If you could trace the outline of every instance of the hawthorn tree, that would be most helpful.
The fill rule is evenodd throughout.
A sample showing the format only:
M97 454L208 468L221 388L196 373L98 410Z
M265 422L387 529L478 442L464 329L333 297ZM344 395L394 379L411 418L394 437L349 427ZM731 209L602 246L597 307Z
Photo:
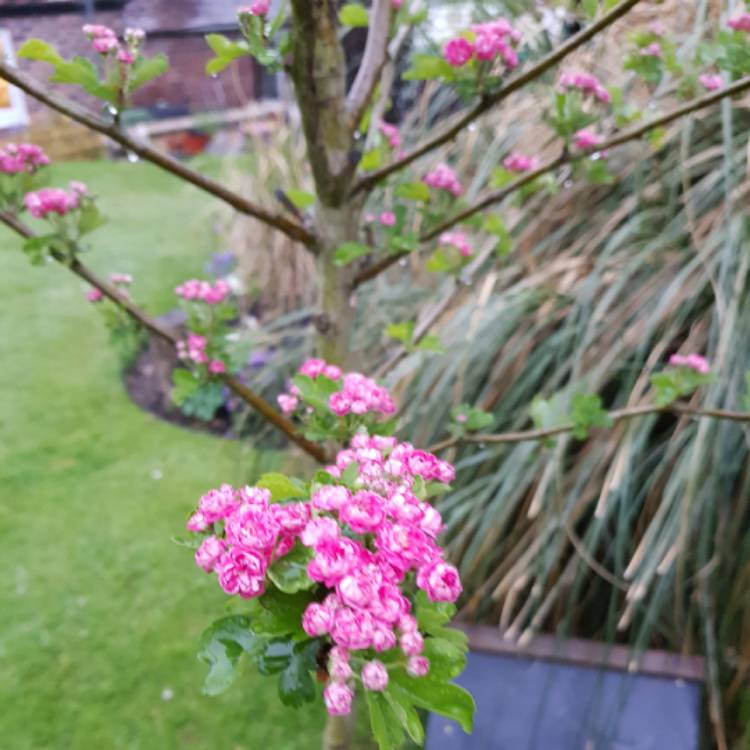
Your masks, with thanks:
M238 375L228 336L236 314L228 285L190 279L175 290L187 312L185 335L156 321L130 299L128 276L97 277L78 257L101 220L94 195L82 184L36 190L35 177L49 160L30 143L6 147L0 155L0 220L25 239L23 247L32 262L56 261L91 284L90 296L114 332L137 339L144 332L171 343L184 364L175 371L175 400L181 404L203 389L224 385L323 467L308 481L276 474L264 475L253 488L220 487L204 495L188 524L199 567L214 573L226 593L250 600L244 613L217 620L205 633L201 654L210 666L205 690L214 694L231 683L240 655L246 652L263 674L278 674L281 700L292 706L316 698L313 674L326 684L324 698L330 715L323 746L344 749L352 743L349 716L356 687L362 685L374 736L382 749L399 747L406 734L419 743L424 736L417 708L441 712L470 731L474 707L470 696L452 682L465 665L466 637L448 627L461 586L457 571L445 558L437 540L443 521L429 500L448 490L456 472L434 453L463 442L511 442L546 439L566 431L583 440L592 429L662 411L747 422L749 413L696 408L680 401L714 376L702 355L677 353L652 379L653 403L607 413L597 395L577 392L565 407L541 401L532 408L536 430L484 435L488 415L469 404L456 409L450 436L427 452L396 440L396 407L388 391L363 374L350 372L356 290L410 255L425 255L428 270L475 281L497 258L474 252L476 235L494 235L502 258L510 233L499 213L509 199L554 189L562 173L595 182L608 178L607 155L618 146L658 134L664 126L750 89L750 12L733 16L688 66L677 61L673 42L658 24L636 33L625 66L651 86L667 74L681 81L682 105L646 118L590 73L564 68L567 58L637 6L640 0L584 2L589 19L580 31L542 57L507 18L486 19L456 31L437 54L415 54L404 79L437 82L454 91L460 111L442 116L426 139L404 148L406 135L384 118L397 76L399 54L412 29L430 18L419 0L373 0L371 7L331 0L292 0L271 16L268 0L258 0L238 13L241 41L211 34L206 39L214 54L206 73L217 75L239 58L250 56L271 71L285 71L293 85L314 186L314 195L286 186L276 213L128 134L120 122L134 92L167 69L166 58L145 56L143 31L129 28L121 37L105 26L84 26L97 62L79 56L68 61L43 40L27 40L18 56L50 64L52 83L75 85L104 102L101 114L75 104L8 63L0 61L0 76L40 101L300 244L315 259L318 291L315 358L306 360L275 408ZM419 160L460 139L474 122L550 72L556 76L546 120L560 142L559 155L544 162L536 154L510 153L495 170L489 187L473 202L464 201L462 177L447 163L423 171ZM377 371L382 378L409 352L424 343L453 297L448 296L416 327L410 321L390 331L399 344ZM367 40L353 82L348 86L343 33L355 26L368 27ZM23 220L24 210L46 228L34 232Z

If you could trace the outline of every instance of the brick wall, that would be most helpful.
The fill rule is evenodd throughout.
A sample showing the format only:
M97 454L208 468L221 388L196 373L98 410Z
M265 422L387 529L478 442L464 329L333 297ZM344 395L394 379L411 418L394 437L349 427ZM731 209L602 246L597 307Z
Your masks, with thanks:
M204 73L205 62L212 56L199 30L219 24L232 24L237 4L231 0L133 0L120 11L97 12L91 22L109 25L119 33L127 26L140 27L153 34L146 42L146 52L149 56L163 51L170 58L170 69L165 75L146 85L136 97L134 105L148 107L162 104L197 111L239 106L256 96L259 72L250 59L243 60L214 80ZM67 14L2 17L0 12L0 28L10 30L16 50L28 38L39 37L55 45L63 56L83 55L90 56L90 46L80 30L84 20L81 14ZM21 66L43 81L50 69L43 64L20 61ZM91 99L72 86L59 86L60 91L83 102L92 103ZM33 117L41 108L33 100L26 100Z

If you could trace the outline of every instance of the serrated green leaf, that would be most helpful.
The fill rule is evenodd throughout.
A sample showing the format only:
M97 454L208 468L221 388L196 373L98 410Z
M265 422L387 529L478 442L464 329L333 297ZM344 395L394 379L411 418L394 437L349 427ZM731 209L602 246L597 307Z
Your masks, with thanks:
M278 687L279 697L284 705L298 707L313 700L316 696L315 683L310 673L316 669L316 659L320 649L320 641L316 639L295 644L292 650L288 664L280 674Z
M316 200L316 196L312 193L297 189L290 189L285 191L287 196L294 206L300 209L305 209L315 204Z
M291 661L294 647L294 642L286 639L277 639L266 643L264 649L256 656L255 663L260 673L265 676L281 673L288 667Z
M181 406L189 396L193 394L200 386L201 382L191 371L184 368L176 368L172 373L172 379L173 387L171 395L173 401L177 406Z
M414 56L411 66L403 75L403 80L429 80L438 79L453 80L454 76L454 72L450 65L443 57L437 55L419 54Z
M359 165L360 169L365 172L374 170L381 166L383 160L382 151L378 148L377 148L366 151L360 160Z
M41 61L53 65L57 65L65 62L64 58L60 55L56 48L43 40L36 38L32 38L23 43L17 52L18 57L26 59Z
M590 429L596 427L606 427L611 425L612 421L608 413L602 406L601 398L596 394L579 393L572 397L570 414L573 424L573 436L577 439L582 440L586 438Z
M371 253L373 249L369 246L364 244L353 242L346 242L338 246L335 251L333 257L333 263L338 266L344 266L349 264L358 258L362 257Z
M391 671L390 680L405 691L414 705L444 716L457 722L467 734L471 733L473 726L473 719L476 708L472 695L459 686L436 678L429 675L419 678L411 678L402 668Z
M209 664L209 671L204 681L203 692L208 695L216 695L227 689L235 679L238 662L243 651L255 656L263 648L264 643L251 629L250 619L244 615L233 615L216 620L202 635L198 658Z
M302 499L307 499L308 493L305 483L296 478L292 478L280 473L275 472L271 472L262 475L257 482L257 486L271 491L272 502L276 503L295 498Z
M530 409L531 415L536 427L544 429L565 425L570 422L570 417L567 410L567 400L564 393L556 393L549 399L544 399L537 395L532 401Z
M401 342L403 344L408 344L412 341L415 325L415 321L401 321L403 322L393 323L388 325L385 330L385 334L389 337Z
M311 580L307 573L307 567L314 554L311 549L297 542L290 552L272 564L268 570L268 577L279 590L287 594L292 594L313 588L317 585L315 581Z
M272 636L281 636L290 635L296 637L307 637L302 629L302 616L307 606L313 599L313 593L306 591L293 594L286 594L275 588L268 588L264 594L257 600L263 609L253 619L254 630L260 634Z
M136 61L132 68L130 80L130 90L134 91L163 74L169 69L169 62L167 56L163 54L159 54L152 57L146 57L140 56Z
M365 7L356 3L348 3L341 8L338 15L339 21L343 26L352 27L367 27L369 23L369 17Z
M403 183L397 186L394 192L395 197L402 199L423 202L427 203L430 199L430 192L428 186L422 182L412 182L408 183Z

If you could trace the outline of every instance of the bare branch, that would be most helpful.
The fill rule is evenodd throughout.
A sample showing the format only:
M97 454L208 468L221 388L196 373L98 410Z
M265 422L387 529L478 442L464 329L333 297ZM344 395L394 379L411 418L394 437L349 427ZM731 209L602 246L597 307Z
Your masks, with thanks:
M750 422L750 412L741 412L713 409L705 409L693 407L683 404L676 403L668 406L660 406L648 405L626 408L609 412L609 417L613 424L622 421L657 414L673 414L679 416L688 416L700 418L709 418L740 422ZM545 439L573 431L574 425L569 423L555 427L523 431L494 434L469 434L459 437L449 438L431 446L427 449L431 452L443 450L461 443L483 443L490 444L513 443Z
M382 68L386 61L392 8L392 0L374 0L371 15L367 40L363 56L355 79L347 96L347 108L350 130L354 131L358 126L364 112L367 108Z
M176 332L164 326L148 315L117 289L100 278L76 258L71 261L57 251L52 251L51 255L59 263L100 291L105 296L117 305L141 326L156 336L166 341L176 348L180 338ZM231 390L264 418L307 453L321 463L327 463L327 456L322 447L308 441L299 434L293 424L250 388L229 374L220 377L230 390ZM21 236L28 239L35 236L31 229L14 216L5 212L0 212L0 221Z
M532 171L523 174L504 187L488 193L472 204L422 235L419 240L424 243L431 241L450 228L490 206L500 202L526 185L559 167L587 157L593 151L606 151L635 140L652 131L688 115L706 108L723 99L750 89L750 76L740 79L724 88L701 97L663 115L648 121L636 127L625 130L586 152L572 153L568 151L562 153L556 158ZM354 288L378 275L411 253L400 253L385 257L360 272L354 279L352 284Z
M184 164L147 144L134 139L112 122L93 113L67 98L50 92L34 78L12 66L0 58L0 77L49 107L94 131L99 132L129 151L205 191L215 196L241 213L248 215L283 233L292 239L311 246L316 239L310 232L284 217L270 212L217 182L191 169Z
M495 93L483 97L479 102L450 125L417 147L413 151L402 158L374 172L356 183L353 193L367 191L393 173L401 170L416 160L447 142L453 140L469 124L509 96L539 77L589 40L627 13L627 12L641 0L624 0L600 19L575 35L547 55L526 71L515 77Z

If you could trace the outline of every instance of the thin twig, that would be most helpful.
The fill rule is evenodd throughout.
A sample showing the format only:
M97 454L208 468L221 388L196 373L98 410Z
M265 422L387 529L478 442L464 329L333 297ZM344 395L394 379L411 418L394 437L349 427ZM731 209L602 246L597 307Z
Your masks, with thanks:
M504 187L488 193L472 204L422 235L419 242L428 243L445 231L490 206L500 202L523 187L544 175L562 166L587 157L592 152L604 152L633 141L652 131L688 115L706 108L728 97L742 92L750 88L750 76L740 79L727 87L694 100L661 116L633 128L627 129L589 150L576 153L565 151L554 159L532 171L525 173ZM410 253L400 253L388 256L366 268L355 277L352 283L353 288L377 276Z
M387 60L388 40L392 9L392 0L374 0L372 8L368 34L364 52L356 77L347 96L347 113L349 120L349 127L353 131L357 128L364 112L368 106L382 69Z
M705 409L692 407L684 404L676 403L666 406L646 405L615 410L608 413L609 418L613 424L625 420L656 414L669 414L726 420L740 422L750 422L750 412L742 412L714 409ZM566 423L559 426L522 431L493 434L469 434L447 439L430 446L428 450L432 452L443 450L461 443L486 443L490 444L513 443L535 440L541 440L561 434L573 431L576 427L571 423Z
M141 326L176 348L177 344L181 339L175 331L162 325L142 310L116 288L100 278L76 258L71 260L54 250L50 253L54 259L101 292L105 296L117 305ZM293 442L322 464L327 462L327 456L322 447L308 441L299 434L293 424L250 388L233 376L227 374L220 377L226 386ZM32 230L14 216L5 212L0 212L0 221L21 236L28 239L35 236Z
M194 170L170 156L141 141L136 140L106 118L94 114L84 107L60 95L53 94L31 76L19 70L0 58L0 78L17 87L52 109L70 118L91 130L101 133L127 150L222 200L242 214L251 216L295 240L309 246L314 244L315 238L309 231L284 217L270 212L221 184Z
M394 173L401 170L417 159L430 152L459 135L466 126L512 94L539 77L589 40L627 13L627 12L641 0L625 0L596 22L573 36L559 47L548 54L528 70L513 78L503 87L495 93L485 96L472 108L451 125L416 148L409 154L360 180L354 187L354 193L369 190L384 179Z

